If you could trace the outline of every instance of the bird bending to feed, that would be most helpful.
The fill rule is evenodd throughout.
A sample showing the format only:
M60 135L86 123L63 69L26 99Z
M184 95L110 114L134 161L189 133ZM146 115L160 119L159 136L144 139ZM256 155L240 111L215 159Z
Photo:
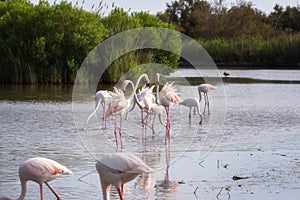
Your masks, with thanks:
M114 122L114 131L116 142L116 146L118 149L118 145L116 133L117 133L116 128L116 115L119 115L120 117L120 123L119 132L120 138L121 148L123 147L122 138L122 126L123 116L125 112L128 108L129 109L134 97L135 92L142 78L144 78L147 83L151 82L150 81L149 78L147 74L142 74L138 79L130 95L127 99L125 97L123 91L115 89L116 92L117 90L117 93L112 95L110 103L107 110L106 115L107 116L113 115L115 117ZM123 83L122 90L123 88L124 91L127 86L129 81L127 80L126 79Z
M152 104L155 103L155 97L153 93L153 90L154 86L153 86L150 88L145 85L139 90L138 94L134 93L134 97L133 102L135 102L137 104L141 111L142 127L144 127L145 123L145 118L147 118L148 117L144 117L144 112L148 113ZM134 89L134 85L132 81L130 80L125 80L127 84L131 84Z
M154 86L153 86L150 88L145 85L139 91L139 93L134 95L134 102L137 104L141 111L142 124L142 128L143 127L149 126L147 122L150 115L154 116L153 119L151 128L153 133L155 132L154 129L154 124L156 115L158 115L160 123L164 126L166 126L166 125L162 120L162 112L164 108L163 106L157 104L155 95L153 93ZM132 86L133 88L133 84L132 81L128 80L128 84L129 82ZM144 112L146 112L146 117L144 117Z
M25 161L20 165L19 170L19 176L21 184L21 189L22 187L21 195L16 199L19 200L23 200L25 197L27 188L26 185L27 181L31 180L39 184L40 186L40 190L41 200L43 200L44 199L43 194L43 189L42 184L45 183L55 196L56 196L57 200L61 200L59 196L49 184L48 182L64 174L72 174L71 170L70 170L64 166L53 160L46 158L38 157L34 157L36 158L31 158ZM1 197L0 200L12 200L12 198L8 197Z
M110 200L110 191L111 185L115 186L118 192L120 199L123 200L124 198L124 184L136 178L139 174L144 173L148 173L154 171L150 167L145 164L141 159L134 155L129 153L120 152L116 153L112 153L106 154L102 157L96 162L96 170L98 171L102 188L103 198L105 200Z
M179 103L179 105L183 105L189 107L189 119L191 119L191 111L194 106L194 109L196 109L198 114L199 114L200 118L200 120L199 124L203 123L202 122L202 114L200 112L200 104L198 100L199 99L193 98L187 98L185 99Z
M106 127L106 119L105 115L106 109L106 103L109 102L112 96L112 92L105 90L100 90L96 92L95 97L95 107L93 112L91 113L86 121L85 125L83 129L84 131L90 119L96 112L99 108L101 104L102 106L102 129L105 129Z
M161 90L160 92L159 89L159 82L160 76L158 72L156 75L156 83L157 87L156 94L156 103L165 107L166 113L167 122L166 123L166 135L169 139L170 135L170 113L169 111L171 106L180 102L180 99L177 93L177 88L172 84L174 83L166 83Z
M205 106L204 104L204 109L203 113L205 114L205 110L207 106L208 111L208 115L210 112L209 105L208 92L212 90L215 90L216 88L216 87L210 84L202 84L198 86L199 100L199 104L201 100L201 92L202 92L204 96Z
M163 122L162 117L162 113L164 109L164 107L155 103L153 103L150 108L147 114L146 119L146 121L148 117L152 115L153 116L151 130L152 128L152 133L155 133L154 126L155 119L156 115L158 116L159 120L160 123L164 126L166 126L166 124L167 123Z

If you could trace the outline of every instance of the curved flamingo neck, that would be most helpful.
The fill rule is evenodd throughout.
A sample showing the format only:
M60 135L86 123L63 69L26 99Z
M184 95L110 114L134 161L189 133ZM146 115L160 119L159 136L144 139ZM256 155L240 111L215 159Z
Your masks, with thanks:
M145 74L142 74L138 79L136 82L135 86L132 81L128 81L130 82L128 83L132 82L130 83L133 84L134 87L132 92L129 98L132 102L134 96L136 93L136 91L140 82L143 77L147 77L149 75Z
M160 105L159 98L159 83L157 83L156 86L156 104Z
M0 200L23 200L25 197L27 189L26 184L27 181L25 181L21 180L21 192L20 196L16 199L9 197L0 197Z
M100 178L102 188L103 200L110 200L110 192L111 184L108 184Z
M27 190L27 183L26 185L27 181L21 180L21 194L17 200L23 200L25 197Z
M166 125L165 121L164 123L162 119L162 114L158 114L159 120L160 122L163 126L167 126Z
M128 81L128 85L129 83L132 87L132 91L128 99L130 101L132 101L135 94L135 92L136 88L134 84L131 80L126 80Z
M20 196L16 199L9 197L0 197L0 200L23 200L25 197L27 189L26 182L28 181L25 181L21 180L21 192Z

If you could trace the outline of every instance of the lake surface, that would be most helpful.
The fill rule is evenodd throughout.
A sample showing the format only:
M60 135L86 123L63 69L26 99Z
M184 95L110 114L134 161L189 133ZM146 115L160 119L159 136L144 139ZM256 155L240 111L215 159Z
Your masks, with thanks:
M165 128L156 121L154 135L149 127L144 131L140 124L140 112L137 108L129 114L129 119L123 122L123 151L133 152L157 171L151 174L143 174L125 186L125 199L286 199L298 199L300 195L300 84L254 83L232 83L224 79L224 83L216 83L218 89L209 93L211 114L204 114L202 125L198 125L199 117L193 114L190 122L188 118L188 108L176 105L171 108L171 141L169 146L164 143ZM85 132L82 129L88 116L94 108L93 95L88 96L81 101L72 102L72 87L40 87L18 86L0 86L0 139L0 197L6 195L17 198L21 190L18 175L18 165L29 157L40 156L51 158L67 166L74 174L70 176L63 176L50 183L63 199L102 199L99 177L95 171L95 160L103 153L117 151L113 131L113 118L108 118L106 131L101 129L101 109L89 122ZM294 70L227 70L232 77L272 80L285 80L296 81L300 80L300 71ZM182 98L191 97L198 98L197 85L178 85ZM28 182L28 191L26 199L39 199L39 188L36 183ZM189 69L176 71L171 77L191 77L196 73ZM55 199L51 192L45 187L45 199ZM112 199L118 199L116 190L112 190ZM203 101L200 106L203 112Z

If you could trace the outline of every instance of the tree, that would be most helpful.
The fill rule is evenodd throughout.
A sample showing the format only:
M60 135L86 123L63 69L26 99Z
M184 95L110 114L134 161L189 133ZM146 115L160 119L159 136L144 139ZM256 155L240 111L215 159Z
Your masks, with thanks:
M47 1L40 1L38 5L34 5L25 0L12 0L7 3L0 2L0 12L1 16L0 25L0 55L1 71L0 78L1 82L34 84L37 83L71 83L74 79L77 71L89 51L102 41L107 32L96 14L90 13L78 8L73 8L71 4L63 1L56 5L50 6Z

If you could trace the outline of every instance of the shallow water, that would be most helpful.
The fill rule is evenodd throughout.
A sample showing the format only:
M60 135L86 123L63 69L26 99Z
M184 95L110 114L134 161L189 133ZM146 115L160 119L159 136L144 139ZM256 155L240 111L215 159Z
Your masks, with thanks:
M170 149L166 148L164 141L165 130L157 121L154 137L150 127L143 133L140 123L140 112L136 108L129 116L129 120L124 122L123 136L124 150L132 152L139 156L151 166L157 170L152 174L142 175L126 185L125 192L126 199L287 199L298 199L300 192L300 137L298 136L300 128L300 84L234 84L226 83L209 94L211 110L211 115L204 115L202 125L198 125L199 117L193 115L190 124L188 117L188 108L175 106L171 109L172 117L172 124ZM95 158L106 152L112 152L116 151L113 130L113 119L108 119L106 132L101 129L100 112L89 121L86 131L82 130L87 117L94 107L93 96L89 97L84 101L72 105L71 98L72 88L59 88L1 87L0 116L1 129L0 134L1 141L0 146L0 196L5 195L16 197L20 194L20 186L18 178L18 164L29 157L40 156L51 158L65 165L73 171L74 175L61 177L49 183L60 193L62 199L102 199L99 177L96 172L86 175L94 170ZM198 97L196 86L184 86L179 87L182 98L189 97ZM26 199L39 199L39 189L37 183L29 182ZM278 70L270 70L261 77L270 78L274 77L285 78L278 75L286 73ZM254 74L261 74L259 70L242 72L245 77L250 77ZM55 199L49 190L45 187L45 199ZM113 189L112 199L117 199L116 193ZM240 180L233 180L234 176L245 178ZM293 71L293 74L299 74L299 71ZM299 79L299 75L290 79ZM203 112L203 103L201 108Z

